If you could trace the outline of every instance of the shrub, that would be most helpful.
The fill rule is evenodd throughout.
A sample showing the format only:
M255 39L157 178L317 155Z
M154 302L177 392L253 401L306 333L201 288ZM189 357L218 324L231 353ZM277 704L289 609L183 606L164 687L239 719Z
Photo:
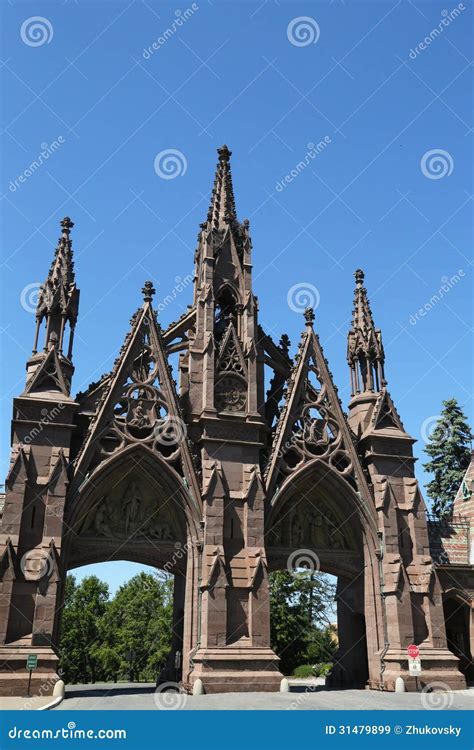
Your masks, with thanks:
M312 677L316 676L315 670L313 665L308 664L304 664L299 666L294 669L293 676L299 678L305 678Z
M319 677L326 677L331 671L333 667L333 663L321 663L319 664L315 664L313 668L314 670L314 674Z

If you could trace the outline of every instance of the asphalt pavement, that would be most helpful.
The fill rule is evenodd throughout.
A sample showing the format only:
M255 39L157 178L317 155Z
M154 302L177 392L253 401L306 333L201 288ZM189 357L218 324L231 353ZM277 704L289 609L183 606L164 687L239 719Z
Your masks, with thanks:
M320 685L304 685L300 683L292 684L290 693L234 693L193 696L171 691L161 692L152 684L115 683L88 685L74 685L67 687L65 700L53 710L277 710L424 710L472 710L474 706L474 689L452 692L414 693L393 693L365 690L329 690Z

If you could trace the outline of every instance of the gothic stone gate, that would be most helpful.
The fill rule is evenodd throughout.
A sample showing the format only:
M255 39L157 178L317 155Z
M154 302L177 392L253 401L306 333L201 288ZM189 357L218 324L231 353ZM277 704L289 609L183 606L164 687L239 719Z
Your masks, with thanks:
M420 646L425 676L457 688L465 685L455 657L447 648L440 587L430 558L423 500L414 475L413 439L406 433L386 387L381 333L374 326L361 271L357 271L353 318L348 341L348 359L352 389L348 415L344 414L308 308L297 354L292 362L286 335L276 344L258 323L257 300L253 293L249 221L237 221L230 168L230 151L224 146L218 150L218 165L207 219L201 226L196 253L193 302L179 320L162 330L152 303L154 288L146 282L143 305L132 317L130 328L112 371L74 397L71 393L73 339L80 301L73 268L70 218L61 221L62 233L48 277L40 292L34 348L27 365L26 388L13 404L12 453L1 532L0 601L0 693L25 694L26 656L31 650L40 655L33 689L50 693L57 676L57 640L66 570L79 565L111 559L127 559L152 564L175 573L175 647L183 651L183 680L188 686L200 677L206 691L278 690L281 677L276 654L270 649L268 574L307 550L319 558L322 568L338 575L339 649L333 684L366 684L391 691L399 674L414 688L407 674L406 646L413 642ZM179 352L179 393L172 377L168 356ZM264 384L264 366L273 372L267 393Z

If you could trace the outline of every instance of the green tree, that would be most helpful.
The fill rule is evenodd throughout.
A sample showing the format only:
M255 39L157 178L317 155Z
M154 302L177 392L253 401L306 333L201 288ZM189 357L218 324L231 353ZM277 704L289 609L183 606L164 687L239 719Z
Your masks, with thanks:
M97 656L97 648L101 641L102 620L107 609L109 594L108 585L100 580L95 576L88 576L78 585L73 575L66 578L65 593L65 599L62 617L62 635L60 641L60 666L66 682L74 683L83 682L94 682L102 677L101 664Z
M110 602L108 586L95 576L88 576L79 585L73 576L67 576L60 642L60 664L66 682L77 683L124 679L138 680L142 678L154 680L163 666L171 649L172 631L172 578L163 574L154 574L139 573L121 587Z
M432 502L432 512L438 519L449 517L452 512L453 502L465 472L469 464L471 452L470 443L472 436L466 417L455 398L443 401L443 408L439 419L431 435L425 451L430 458L423 468L433 475L433 479L427 484L427 493Z
M338 646L333 633L328 626L322 630L314 630L311 634L309 639L306 653L308 663L313 664L329 663L333 661L334 656Z
M172 625L172 580L157 575L142 572L120 587L109 606L103 622L103 638L100 653L103 668L111 677L118 672L132 681L142 679L154 679L164 665L167 656L171 649Z
M303 572L294 574L287 571L275 571L270 576L271 645L280 658L280 669L285 674L292 674L296 666L310 662L309 648L313 643L313 656L315 653L314 644L323 627L327 627L336 589L327 575Z

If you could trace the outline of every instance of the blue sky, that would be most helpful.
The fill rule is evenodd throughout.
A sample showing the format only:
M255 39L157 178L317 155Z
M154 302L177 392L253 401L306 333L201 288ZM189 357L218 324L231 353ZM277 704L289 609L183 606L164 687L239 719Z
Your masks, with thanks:
M12 397L23 390L25 361L33 344L35 291L48 272L62 216L72 216L77 281L82 293L75 351L75 390L81 390L111 367L147 279L154 279L158 302L192 271L196 232L206 215L218 146L225 142L231 149L238 214L250 218L253 241L255 290L259 297L261 322L277 338L286 331L296 346L303 317L288 306L288 292L296 283L317 291L316 326L344 403L349 395L345 349L353 295L353 270L363 267L376 323L383 331L389 388L408 431L419 440L414 451L422 460L423 440L444 398L455 396L469 415L472 374L471 339L472 158L471 3L417 2L184 2L56 2L3 2L2 7L3 76L1 205L2 213L2 353L9 363L2 373L2 475L7 471ZM177 318L191 300L190 286L160 314L163 325ZM171 180L160 176L168 163L156 155L172 150L179 152ZM29 175L25 171L47 145L50 157ZM314 158L308 157L308 143L327 142ZM114 586L129 568L124 564L108 577ZM304 160L309 164L290 182L284 178ZM32 27L32 17L40 17L39 28ZM427 304L426 315L415 314ZM419 461L418 477L425 480Z

